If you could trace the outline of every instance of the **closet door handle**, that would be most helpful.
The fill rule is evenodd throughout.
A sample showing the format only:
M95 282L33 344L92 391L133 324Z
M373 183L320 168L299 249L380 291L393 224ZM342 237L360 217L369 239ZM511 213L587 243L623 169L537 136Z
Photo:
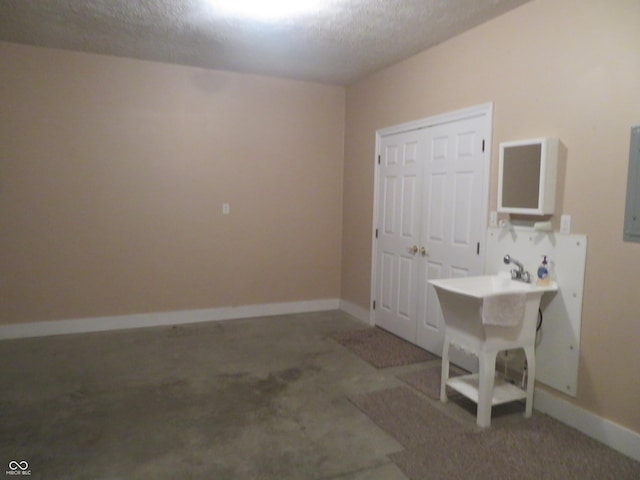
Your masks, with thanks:
M415 245L410 248L409 249L410 253L414 254L415 255L417 254L419 250L417 245Z
M425 247L423 245L420 249L420 252L423 257L426 256L427 256L427 252Z

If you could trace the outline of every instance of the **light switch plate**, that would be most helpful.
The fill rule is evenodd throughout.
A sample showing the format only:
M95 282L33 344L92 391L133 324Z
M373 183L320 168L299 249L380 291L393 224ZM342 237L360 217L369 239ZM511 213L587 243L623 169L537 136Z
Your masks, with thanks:
M222 207L222 211L223 215L229 215L230 213L230 206L228 203L224 203Z
M570 234L571 230L571 216L569 215L562 215L561 217L560 232L563 234Z

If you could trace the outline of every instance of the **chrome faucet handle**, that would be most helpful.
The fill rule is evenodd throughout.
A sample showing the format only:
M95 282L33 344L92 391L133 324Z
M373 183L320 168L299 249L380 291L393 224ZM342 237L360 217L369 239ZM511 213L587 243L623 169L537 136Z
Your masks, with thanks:
M516 280L521 281L525 283L531 283L531 277L529 272L522 269L512 269L511 272L511 276L512 280Z
M515 268L511 270L511 279L516 280L522 281L526 283L530 283L531 281L530 273L524 270L523 264L509 255L508 254L504 256L503 260L505 264L514 264L519 268L515 269Z

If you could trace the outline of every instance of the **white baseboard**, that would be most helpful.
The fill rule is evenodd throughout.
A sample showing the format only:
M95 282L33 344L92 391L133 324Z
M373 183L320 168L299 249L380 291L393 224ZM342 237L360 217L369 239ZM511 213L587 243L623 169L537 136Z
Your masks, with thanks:
M340 300L340 304L339 309L345 312L368 325L370 324L370 311L360 306L345 300Z
M0 325L0 339L8 339L95 332L114 330L173 325L277 315L336 310L340 309L340 299L325 299L308 301L254 305L156 313L110 316L15 324Z
M546 391L538 388L535 392L534 407L538 410L549 415L612 448L640 462L640 434L577 406Z

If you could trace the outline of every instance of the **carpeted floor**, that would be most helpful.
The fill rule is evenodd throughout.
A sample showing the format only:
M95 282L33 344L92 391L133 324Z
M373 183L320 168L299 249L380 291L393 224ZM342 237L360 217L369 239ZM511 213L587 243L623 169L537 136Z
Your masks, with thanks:
M435 400L440 400L441 365L439 363L428 368L397 375L397 378L401 380L427 396ZM451 365L450 368L450 377L459 376L468 373L461 369ZM462 395L447 386L447 396L452 399Z
M412 480L605 480L636 480L640 478L640 464L569 427L542 414L536 414L531 419L514 422L506 422L481 431L458 422L430 404L428 400L406 387L396 387L351 397L350 400L380 427L404 446L405 450L390 454L389 458Z
M379 426L406 448L410 449L419 447L429 442L436 432L455 431L462 431L462 425L442 413L430 405L417 394L405 387L397 387L349 397L350 401L361 410Z
M379 328L373 327L334 333L332 338L375 367L380 369L405 365L433 360L437 358L430 353L402 339Z

